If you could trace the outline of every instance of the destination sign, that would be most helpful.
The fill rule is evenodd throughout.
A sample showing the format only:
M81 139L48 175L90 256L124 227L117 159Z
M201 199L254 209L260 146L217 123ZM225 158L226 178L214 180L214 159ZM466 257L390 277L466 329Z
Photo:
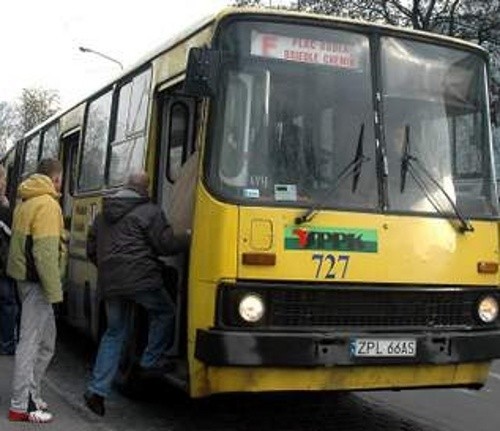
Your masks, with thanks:
M355 69L359 66L359 60L352 44L340 43L335 42L291 37L267 33L252 31L251 42L251 54L257 56L303 63L308 63L329 66L338 68Z

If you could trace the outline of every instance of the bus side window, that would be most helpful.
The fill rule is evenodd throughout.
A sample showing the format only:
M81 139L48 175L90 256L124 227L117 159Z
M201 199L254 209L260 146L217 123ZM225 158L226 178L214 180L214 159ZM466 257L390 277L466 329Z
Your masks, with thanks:
M78 181L78 189L86 191L100 189L104 183L104 178L108 138L108 134L111 112L112 92L108 91L90 102L88 109L84 134L84 139L81 157Z
M195 100L190 98L173 96L166 104L166 122L167 126L165 140L166 138L166 156L167 160L165 173L167 178L170 183L175 183L181 172L182 167L194 150L194 129L196 109L196 105Z
M122 85L118 90L118 97L111 143L111 150L108 173L108 185L114 187L124 183L128 173L138 170L143 168L146 143L146 136L148 115L149 95L151 83L151 69L147 69Z
M73 206L73 198L77 182L78 154L78 150L80 139L80 131L76 131L62 138L62 157L64 165L63 178L62 208L65 225L67 229L70 229Z
M49 127L43 134L42 146L40 159L51 158L59 158L59 135L58 124L56 123Z
M187 228L186 223L190 224L191 205L189 200L193 197L196 176L194 171L197 167L194 141L196 126L197 104L195 99L174 93L176 89L172 89L167 93L162 95L161 132L161 154L158 169L162 173L159 177L159 201L173 227L183 229Z
M22 177L25 178L30 174L35 173L39 157L40 143L40 134L38 133L29 139L25 144L24 159L22 171Z
M187 158L189 133L190 115L189 109L185 102L181 101L176 101L171 106L169 116L168 156L167 167L167 177L172 184L177 180L182 166Z

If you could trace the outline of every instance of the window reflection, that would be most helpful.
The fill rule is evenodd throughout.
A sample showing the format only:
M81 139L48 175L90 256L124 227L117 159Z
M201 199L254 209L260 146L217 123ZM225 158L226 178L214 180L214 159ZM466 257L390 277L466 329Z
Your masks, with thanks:
M112 143L110 163L109 182L112 185L120 185L125 179L126 175L130 172L141 168L143 164L145 137L145 131L150 87L151 71L147 70L133 78L132 80L121 87L119 92L118 105L115 130Z
M42 154L41 158L58 158L59 148L59 135L58 128L57 124L55 124L44 132L43 137Z
M126 136L127 132L127 123L130 103L130 99L132 91L132 83L128 83L120 88L119 95L118 108L115 129L115 136L114 141L117 142L124 140Z
M188 137L189 113L188 107L182 102L177 102L172 105L170 115L169 140L169 144L168 177L170 181L175 182L179 175L181 168L186 156L184 151L187 151Z
M100 188L104 181L104 177L109 126L111 110L112 92L108 92L99 98L91 102L88 110L83 151L79 181L79 187L84 190L90 190Z
M381 210L381 205L394 212L450 213L454 203L465 216L493 216L498 213L490 148L487 110L485 61L479 54L438 45L382 36L379 50L372 50L367 35L345 31L281 24L240 22L227 26L219 41L219 47L226 57L221 72L220 89L214 102L213 126L206 172L208 184L225 198L249 201L272 205L279 202L302 206L319 206L327 208ZM380 55L381 71L381 112L374 111L373 100L379 98L372 88L371 55ZM413 171L405 174L402 167L406 149L430 174L422 184L417 182ZM375 130L381 128L380 143L375 138ZM377 176L377 157L380 172Z
M228 197L273 203L286 202L307 206L319 203L328 207L349 208L377 208L378 194L375 169L375 140L374 136L369 43L367 36L347 32L287 25L269 25L256 29L255 24L235 24L222 43L222 50L248 49L247 35L251 35L250 55L242 54L228 64L216 105L217 122L214 126L212 158L209 181L221 193ZM352 175L337 185L337 179L356 156L360 130L364 130L363 137L363 156L367 157L360 170L359 184L354 188ZM308 46L310 53L299 53L297 45ZM272 47L258 45L262 40L274 40Z
M434 212L439 211L450 213L450 204L438 186L428 179L421 184L410 174L402 175L403 148L405 144L405 130L408 129L408 152L416 157L466 216L477 216L492 215L496 213L495 193L491 170L485 95L484 61L470 53L423 43L387 38L382 38L383 115L384 129L389 166L389 205L392 210L402 211Z
M144 145L144 137L140 135L140 137L126 141L121 144L112 147L112 154L110 162L109 175L109 180L110 184L117 184L123 181L126 175L131 172L138 171L142 166L142 161Z
M23 175L31 174L36 171L38 160L39 149L40 143L40 135L38 134L31 138L30 138L26 145L25 150L25 157L23 169Z

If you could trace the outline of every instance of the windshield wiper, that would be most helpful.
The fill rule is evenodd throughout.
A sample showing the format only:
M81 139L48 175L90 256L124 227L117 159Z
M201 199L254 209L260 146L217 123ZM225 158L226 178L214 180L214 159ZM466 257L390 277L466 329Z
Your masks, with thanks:
M405 138L404 149L401 164L401 193L403 193L406 185L406 177L408 172L424 194L424 195L439 214L445 216L449 215L441 208L427 188L423 179L419 174L416 167L432 182L445 197L453 210L454 213L460 222L458 229L460 233L473 232L474 228L469 221L461 213L451 197L445 189L423 164L418 157L410 153L410 129L408 125L405 128Z
M358 139L358 143L355 157L352 162L357 165L356 166L353 171L352 193L356 192L361 172L362 163L357 161L363 160L364 156L363 152L364 132L364 122L361 126L360 133Z
M310 207L303 215L295 218L295 224L298 225L311 221L316 214L322 209L322 202L326 197L326 196L334 191L353 173L353 177L352 192L355 193L360 177L362 164L371 160L371 159L363 154L364 128L364 124L362 124L360 130L355 156L353 160L337 175L333 184L326 189L319 202Z
M401 165L401 177L400 192L403 193L405 189L406 183L406 178L410 162L410 129L409 125L405 125L405 137L403 153Z

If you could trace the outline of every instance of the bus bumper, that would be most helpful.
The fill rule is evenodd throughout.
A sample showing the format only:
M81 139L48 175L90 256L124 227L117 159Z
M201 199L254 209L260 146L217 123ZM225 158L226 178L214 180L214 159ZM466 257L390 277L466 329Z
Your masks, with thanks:
M195 357L209 366L285 366L292 367L341 366L393 364L455 364L467 362L481 362L500 358L500 330L488 330L472 333L463 332L431 333L358 333L342 334L259 332L239 331L211 330L197 330ZM352 345L356 339L415 339L417 347L415 356L391 357L354 357Z

